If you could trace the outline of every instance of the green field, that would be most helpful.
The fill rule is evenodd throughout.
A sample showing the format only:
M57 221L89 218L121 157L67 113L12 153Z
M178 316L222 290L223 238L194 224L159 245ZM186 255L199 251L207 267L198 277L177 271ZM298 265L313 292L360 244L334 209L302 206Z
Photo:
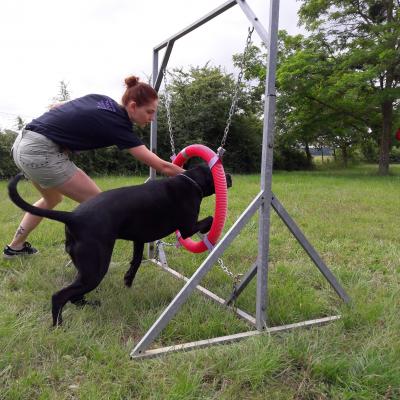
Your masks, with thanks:
M0 399L305 399L400 399L400 230L399 217L400 195L400 167L392 165L390 177L376 176L376 166L363 165L344 170L327 168L309 172L276 172L273 178L273 191L353 299L351 306L344 305L276 215L272 211L269 275L269 326L275 326L339 314L343 319L318 328L295 330L277 335L261 335L232 344L183 353L175 353L149 360L130 360L129 353L184 284L149 263L142 264L131 289L124 287L123 277L132 255L132 244L122 241L117 242L109 272L99 287L87 297L102 301L100 308L65 306L63 328L51 329L50 296L71 281L75 273L63 248L64 224L47 220L29 237L32 244L40 249L40 255L30 258L0 261ZM195 292L158 338L155 347L228 335L254 329L237 318L231 310L222 308ZM258 221L254 216L223 255L224 263L235 273L246 272L257 258ZM233 176L234 185L229 192L228 230L259 190L259 176ZM3 246L11 239L23 213L8 200L6 182L0 182L0 224ZM168 265L190 277L206 255L193 255L184 250L167 247ZM224 298L229 296L233 280L215 264L201 284ZM103 190L143 182L144 177L104 177L96 180ZM237 301L237 306L253 314L255 310L256 286L254 280ZM19 185L22 196L32 202L38 198L30 183L24 182ZM203 202L202 216L212 212L213 198ZM75 206L73 202L65 200L58 209L70 210Z

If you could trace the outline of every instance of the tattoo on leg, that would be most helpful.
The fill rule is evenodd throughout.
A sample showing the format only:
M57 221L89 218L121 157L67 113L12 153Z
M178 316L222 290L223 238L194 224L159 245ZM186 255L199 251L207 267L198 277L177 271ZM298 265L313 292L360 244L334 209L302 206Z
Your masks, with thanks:
M21 225L20 225L16 233L16 236L19 236L24 234L25 228Z

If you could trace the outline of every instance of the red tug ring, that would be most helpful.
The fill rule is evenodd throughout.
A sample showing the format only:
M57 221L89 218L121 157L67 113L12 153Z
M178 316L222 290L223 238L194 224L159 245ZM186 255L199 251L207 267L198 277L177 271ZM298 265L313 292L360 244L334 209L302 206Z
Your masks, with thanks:
M227 212L227 186L225 174L222 163L218 155L206 146L199 144L194 144L183 149L172 162L181 167L189 158L197 156L206 161L211 170L213 177L215 189L215 207L213 223L209 232L204 237L202 241L196 242L189 238L183 239L179 231L176 231L177 238L180 244L185 247L188 251L195 253L200 253L207 250L211 251L221 235L225 223Z

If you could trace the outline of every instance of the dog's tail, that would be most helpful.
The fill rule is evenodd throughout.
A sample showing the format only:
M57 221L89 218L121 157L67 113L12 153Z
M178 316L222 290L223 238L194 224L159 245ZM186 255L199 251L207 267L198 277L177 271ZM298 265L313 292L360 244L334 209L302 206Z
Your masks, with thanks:
M71 222L72 218L70 212L43 209L32 205L26 202L19 194L17 190L17 185L23 176L23 173L20 173L10 180L8 186L8 193L10 198L17 206L26 211L34 215L47 218L65 223Z

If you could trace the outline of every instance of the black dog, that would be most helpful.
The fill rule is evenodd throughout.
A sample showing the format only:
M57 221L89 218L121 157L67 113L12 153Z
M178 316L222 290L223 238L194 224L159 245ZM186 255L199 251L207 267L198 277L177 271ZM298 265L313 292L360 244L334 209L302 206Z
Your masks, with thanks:
M66 238L65 247L78 271L75 282L52 295L52 307L53 325L62 324L62 309L68 301L78 305L87 304L83 296L97 287L107 272L116 238L134 241L134 252L130 267L124 277L125 285L130 287L142 260L144 244L161 239L179 229L183 238L187 238L198 232L207 233L211 227L213 218L210 216L198 221L201 199L215 192L211 171L206 165L194 168L174 177L151 181L141 185L120 188L104 192L81 204L72 212L41 209L29 204L21 198L16 189L18 182L24 174L19 174L10 181L8 187L10 199L22 209L32 214L63 222L66 226ZM231 177L227 174L227 186L231 187Z

